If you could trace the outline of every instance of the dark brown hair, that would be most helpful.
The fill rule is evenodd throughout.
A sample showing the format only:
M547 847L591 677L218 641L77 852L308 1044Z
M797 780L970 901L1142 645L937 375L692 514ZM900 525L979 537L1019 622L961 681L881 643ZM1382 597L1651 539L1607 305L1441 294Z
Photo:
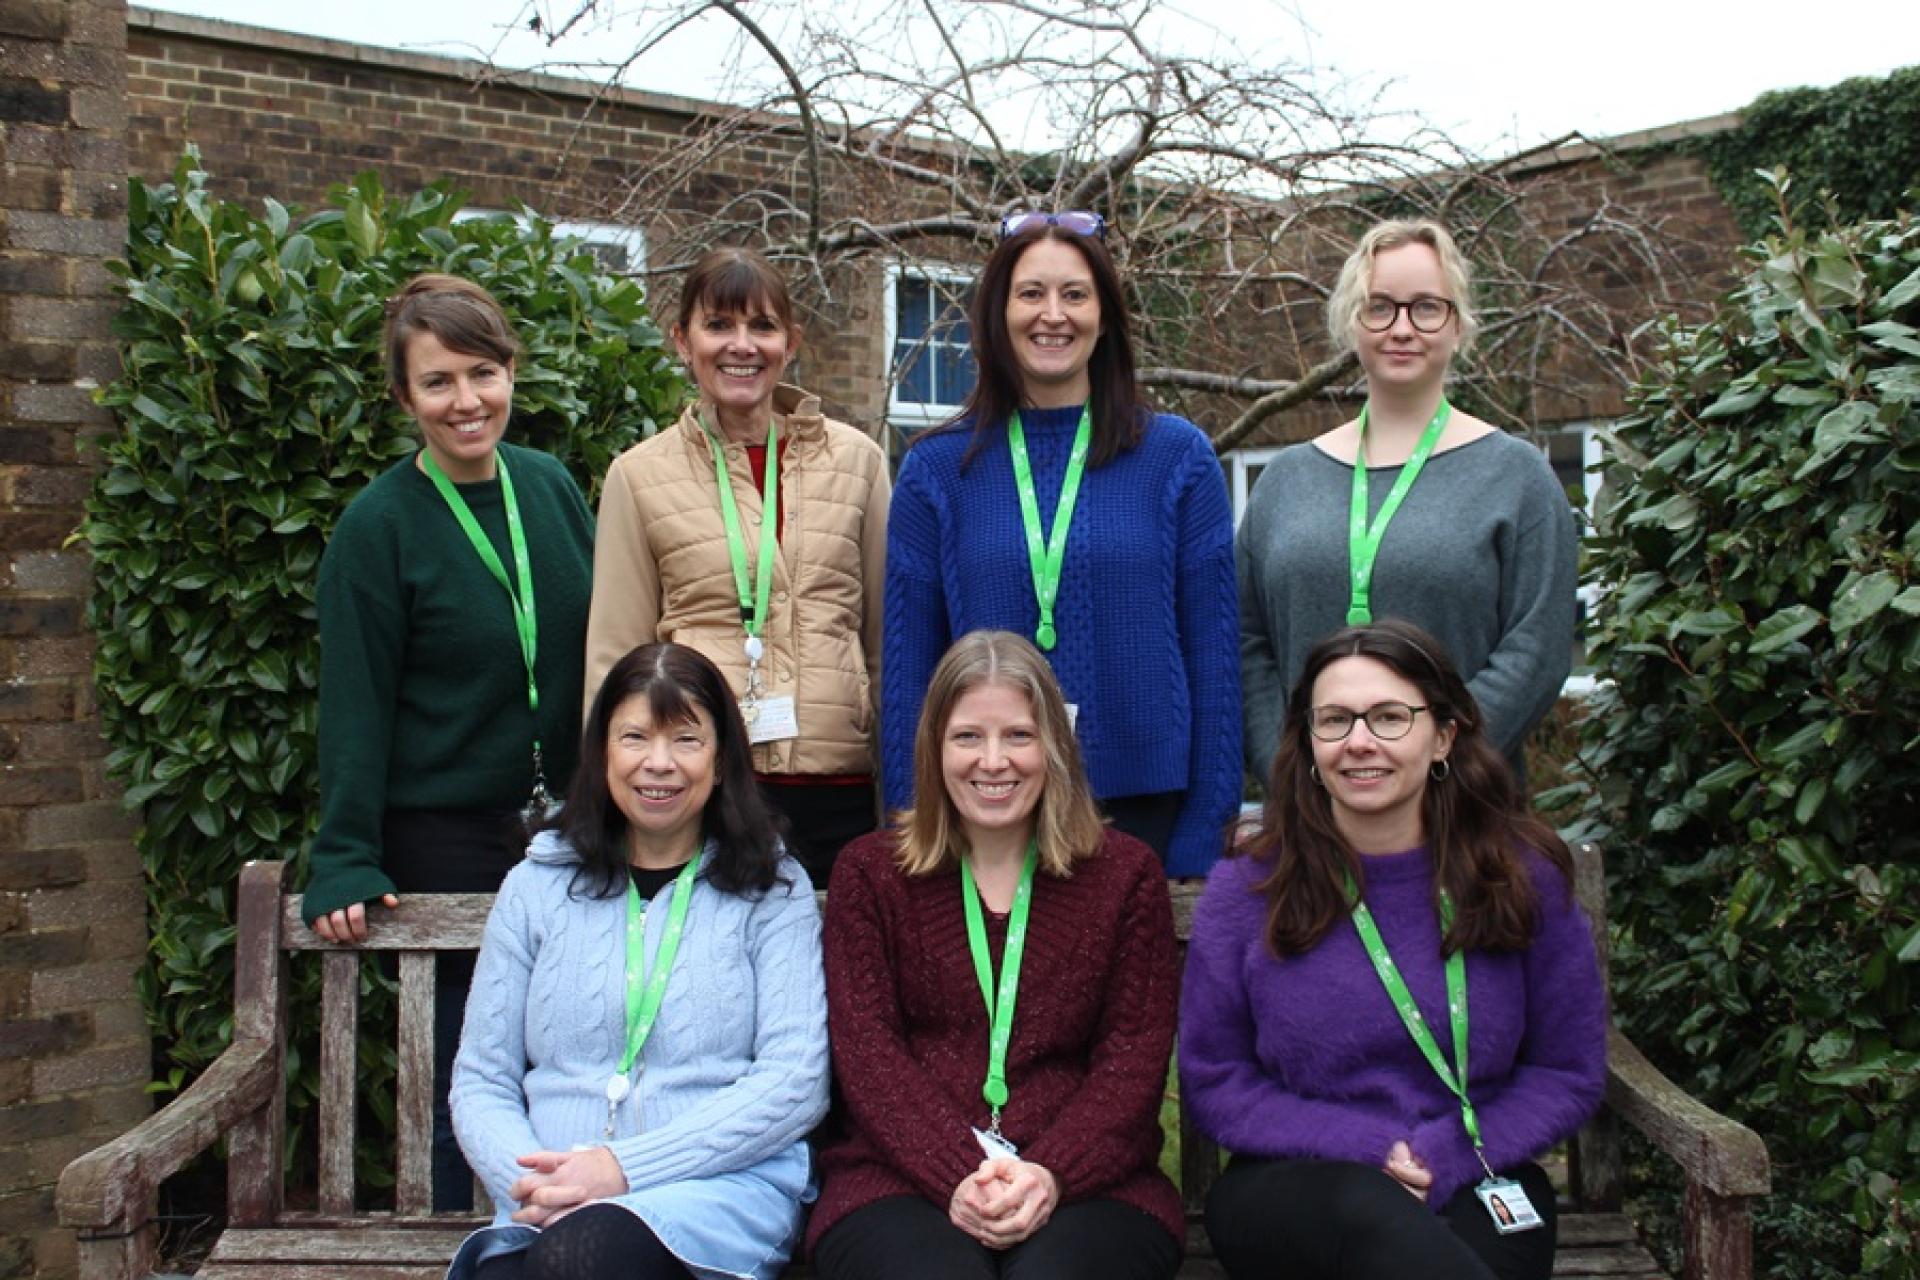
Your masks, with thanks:
M501 305L484 287L460 277L430 272L411 278L386 304L384 343L390 392L405 402L407 382L406 352L409 342L417 333L431 333L447 350L488 359L510 368L523 350Z
M684 278L680 295L676 326L683 334L690 326L696 306L712 313L747 313L763 309L776 318L784 330L796 329L791 297L784 277L763 255L752 249L725 245L706 251Z
M979 277L969 311L972 348L977 370L976 382L960 411L941 430L971 427L975 438L966 455L969 461L990 432L1000 430L1023 403L1020 373L1005 319L1016 265L1025 251L1043 239L1055 239L1079 251L1090 271L1101 311L1102 332L1095 342L1089 364L1091 439L1088 464L1098 468L1139 443L1148 411L1136 382L1128 309L1117 268L1101 240L1042 223L1003 239L989 256Z
M582 859L577 879L586 883L590 897L611 897L624 892L628 868L627 821L609 793L607 782L607 739L615 711L630 697L645 696L654 724L679 724L696 720L696 707L705 710L716 727L715 785L702 817L702 834L716 845L704 876L719 889L736 894L767 891L776 881L781 852L779 822L762 797L754 776L746 728L726 680L710 660L687 646L665 642L636 647L613 665L595 697L584 730L576 770L563 808L551 824Z
M1351 912L1348 879L1364 893L1364 861L1337 829L1328 792L1313 777L1314 756L1308 728L1313 689L1319 675L1337 659L1356 656L1374 659L1417 687L1436 726L1455 726L1446 779L1428 781L1422 799L1423 829L1434 859L1436 910L1439 889L1445 888L1455 905L1455 918L1443 941L1443 950L1514 950L1529 944L1537 922L1536 901L1523 850L1536 849L1566 875L1570 891L1573 864L1564 841L1529 811L1508 765L1486 737L1480 710L1438 641L1408 621L1386 620L1334 633L1313 647L1289 700L1281 745L1272 764L1260 829L1242 853L1274 862L1274 871L1256 888L1269 899L1269 944L1280 955L1305 953Z

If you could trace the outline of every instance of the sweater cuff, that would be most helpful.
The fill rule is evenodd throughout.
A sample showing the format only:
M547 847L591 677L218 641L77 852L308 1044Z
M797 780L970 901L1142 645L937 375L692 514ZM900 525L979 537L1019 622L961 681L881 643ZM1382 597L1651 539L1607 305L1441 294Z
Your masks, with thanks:
M333 911L378 899L387 894L398 894L394 882L382 871L374 867L357 867L315 877L303 892L301 906L302 920L310 927L316 919Z
M1416 1128L1408 1141L1413 1154L1433 1173L1434 1181L1428 1196L1428 1205L1436 1212L1445 1207L1459 1190L1478 1181L1482 1173L1479 1161L1468 1138L1458 1111L1426 1121Z

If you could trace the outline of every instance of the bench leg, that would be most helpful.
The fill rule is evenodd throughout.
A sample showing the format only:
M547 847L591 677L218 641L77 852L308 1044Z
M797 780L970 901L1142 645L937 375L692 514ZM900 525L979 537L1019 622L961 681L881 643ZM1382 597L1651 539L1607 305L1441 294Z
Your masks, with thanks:
M1752 1232L1748 1198L1717 1195L1696 1184L1688 1184L1684 1204L1686 1269L1686 1280L1751 1280L1753 1273Z

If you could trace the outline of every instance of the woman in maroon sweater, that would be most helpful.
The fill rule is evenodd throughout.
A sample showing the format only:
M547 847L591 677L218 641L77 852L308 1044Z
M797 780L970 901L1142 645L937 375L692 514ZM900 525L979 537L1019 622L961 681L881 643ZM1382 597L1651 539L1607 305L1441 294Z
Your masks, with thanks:
M1006 632L976 632L957 641L933 673L915 743L915 807L899 829L866 836L843 851L835 867L824 926L829 1018L839 1103L820 1157L824 1185L807 1232L823 1280L1028 1277L1034 1280L1166 1280L1179 1268L1183 1222L1177 1191L1157 1167L1162 1134L1157 1123L1175 1025L1176 960L1164 871L1147 845L1101 826L1059 689L1046 662L1026 640Z

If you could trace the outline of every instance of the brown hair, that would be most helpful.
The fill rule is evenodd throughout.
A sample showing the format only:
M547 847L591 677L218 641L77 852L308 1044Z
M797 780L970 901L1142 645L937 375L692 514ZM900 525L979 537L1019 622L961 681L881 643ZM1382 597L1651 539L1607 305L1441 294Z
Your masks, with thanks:
M447 274L429 273L414 276L386 303L385 352L390 391L404 402L407 384L406 350L410 341L417 333L431 333L447 350L490 359L510 368L523 350L502 307L492 294L473 281Z
M691 324L695 307L719 313L744 313L763 310L774 316L785 330L796 330L791 296L784 277L762 254L747 247L723 246L707 250L683 279L676 325L683 334Z
M1024 638L1007 631L973 631L955 642L935 668L928 685L915 738L914 771L916 805L899 817L898 866L909 876L930 874L956 862L968 849L946 785L942 766L943 739L955 705L969 690L997 683L1024 694L1030 703L1046 761L1046 781L1037 804L1034 823L1041 869L1058 877L1070 875L1073 862L1095 854L1103 838L1103 826L1088 783L1060 689L1045 658Z
M1024 402L1018 364L1005 317L1015 270L1025 251L1043 239L1055 239L1078 250L1088 267L1100 306L1103 331L1096 340L1089 363L1091 437L1089 465L1100 467L1140 442L1148 410L1137 387L1128 308L1118 271L1103 242L1044 222L1003 239L988 257L977 282L969 316L977 379L961 410L945 427L971 426L975 440L966 453L969 461L989 432L1001 430Z
M1313 647L1289 700L1281 746L1272 764L1260 829L1242 853L1275 862L1273 871L1256 889L1267 897L1269 943L1278 955L1298 954L1309 950L1350 913L1349 880L1363 892L1365 861L1337 830L1328 793L1313 777L1314 754L1308 728L1314 686L1320 674L1337 659L1358 656L1374 659L1417 687L1435 725L1455 727L1445 780L1428 781L1422 799L1423 829L1434 859L1436 895L1444 887L1455 905L1455 918L1443 942L1444 951L1524 948L1531 940L1537 921L1536 900L1522 850L1537 849L1571 881L1573 864L1564 841L1529 811L1506 761L1487 739L1478 707L1438 640L1408 621L1386 620L1336 632Z

